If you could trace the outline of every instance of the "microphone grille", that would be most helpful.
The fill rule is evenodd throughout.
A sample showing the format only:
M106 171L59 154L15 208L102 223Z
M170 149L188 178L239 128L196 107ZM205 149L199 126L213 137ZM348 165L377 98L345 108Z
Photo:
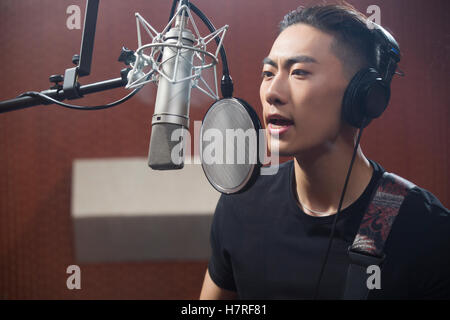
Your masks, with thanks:
M175 130L181 130L184 128L180 125L167 123L157 123L152 125L148 161L148 165L155 170L169 170L182 169L184 166L184 149L182 143L183 136L180 135L178 140L172 141L172 135Z

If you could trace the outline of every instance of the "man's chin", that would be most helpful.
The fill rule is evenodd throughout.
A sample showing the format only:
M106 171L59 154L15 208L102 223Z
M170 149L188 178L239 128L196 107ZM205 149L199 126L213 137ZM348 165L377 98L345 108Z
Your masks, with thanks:
M313 147L306 146L302 147L296 146L294 149L292 145L290 146L285 143L281 142L278 146L278 148L277 152L279 157L302 157L314 155L323 153L324 149L317 146ZM273 148L269 147L269 151L273 154Z
M275 153L276 153L281 157L288 157L295 156L296 152L290 148L286 146L283 146L283 144L279 144L281 145L278 145L278 150L274 150L269 146L268 150L269 150L272 155Z

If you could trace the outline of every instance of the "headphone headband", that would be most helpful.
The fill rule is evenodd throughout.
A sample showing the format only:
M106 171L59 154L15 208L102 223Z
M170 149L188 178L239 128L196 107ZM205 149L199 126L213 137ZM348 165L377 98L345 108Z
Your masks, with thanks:
M392 79L392 78L396 71L397 65L401 58L400 50L399 46L397 42L394 38L386 29L379 25L373 22L370 23L373 27L373 32L375 40L379 48L380 53L378 71L384 81L389 85Z

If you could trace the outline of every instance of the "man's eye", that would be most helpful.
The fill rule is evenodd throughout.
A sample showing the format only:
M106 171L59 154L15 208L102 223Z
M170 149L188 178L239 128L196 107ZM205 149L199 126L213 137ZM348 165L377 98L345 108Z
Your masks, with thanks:
M311 73L307 71L302 69L296 69L292 71L292 75L303 76L309 75Z
M262 77L264 78L268 78L273 77L273 73L269 71L263 71L262 73Z

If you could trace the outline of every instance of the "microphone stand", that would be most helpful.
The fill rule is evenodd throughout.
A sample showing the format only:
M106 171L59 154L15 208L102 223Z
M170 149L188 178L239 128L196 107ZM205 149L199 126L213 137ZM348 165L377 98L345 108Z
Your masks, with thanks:
M122 77L85 85L77 87L77 91L81 98L83 95L108 90L123 87L127 84L127 75L130 69L123 69L121 73ZM0 113L3 113L26 108L41 105L47 105L51 103L39 97L25 96L20 96L11 100L0 101ZM61 101L69 98L68 94L64 90L52 87L50 90L41 91L41 93L51 98ZM58 83L56 86L60 86Z
M81 85L77 82L79 77L86 76L90 74L96 27L98 12L99 0L87 0L80 55L73 55L72 62L78 66L65 70L64 76L60 75L52 75L49 79L54 85L49 90L41 91L40 93L57 100L62 101L66 99L77 99L83 97L83 95L113 89L123 87L127 84L127 74L132 69L128 68L121 70L121 77L85 85ZM29 96L25 93L18 97L10 100L0 101L0 113L3 113L39 105L47 105L51 103L40 97L36 96ZM129 50L123 48L119 61L127 62Z

